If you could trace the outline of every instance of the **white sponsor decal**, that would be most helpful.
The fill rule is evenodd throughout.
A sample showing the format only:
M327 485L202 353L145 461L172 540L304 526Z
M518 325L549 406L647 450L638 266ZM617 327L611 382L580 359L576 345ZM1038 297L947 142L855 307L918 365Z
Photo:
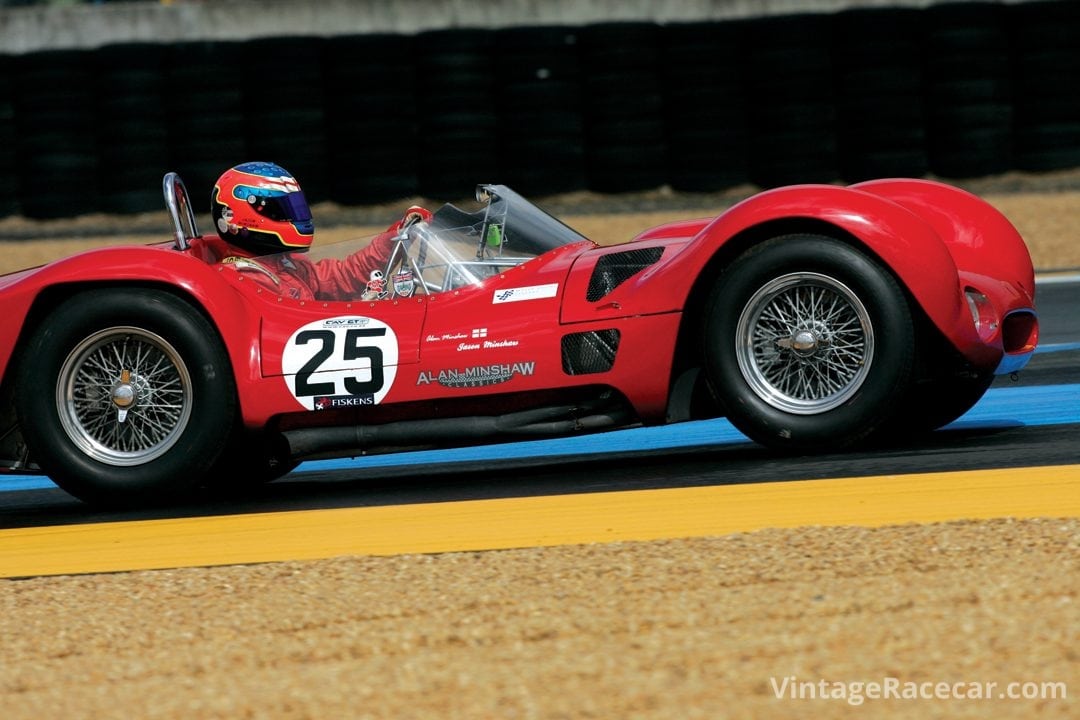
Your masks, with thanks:
M558 290L558 282L548 284L496 290L493 294L493 304L497 304L542 299L555 297Z

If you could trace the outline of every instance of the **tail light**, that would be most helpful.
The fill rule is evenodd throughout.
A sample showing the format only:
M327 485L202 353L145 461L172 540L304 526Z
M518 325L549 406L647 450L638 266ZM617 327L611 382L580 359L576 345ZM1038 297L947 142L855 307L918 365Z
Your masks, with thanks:
M985 294L968 287L965 291L965 296L978 334L984 341L993 336L999 328L999 321L993 306Z

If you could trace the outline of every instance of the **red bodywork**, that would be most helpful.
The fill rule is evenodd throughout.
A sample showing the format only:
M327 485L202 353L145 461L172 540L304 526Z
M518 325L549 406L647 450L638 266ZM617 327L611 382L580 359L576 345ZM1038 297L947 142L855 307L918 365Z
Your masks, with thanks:
M1034 309L1034 276L1028 251L1012 224L984 201L950 186L919 180L883 180L852 186L797 186L760 193L715 218L674 223L645 231L628 245L600 247L588 242L566 245L470 287L435 294L368 302L301 301L282 297L229 266L208 264L201 240L182 252L166 244L93 250L35 269L0 277L0 370L7 379L29 325L40 322L59 300L88 285L169 287L201 309L216 327L231 359L243 421L249 427L298 427L398 420L459 412L473 398L491 397L512 407L528 405L528 398L586 387L609 387L625 397L642 423L664 422L678 369L691 364L695 349L690 324L699 314L704 291L728 262L755 242L789 232L823 233L862 246L888 266L929 320L974 369L1018 370L1033 352L1039 330ZM314 323L346 324L351 317L385 322L396 338L397 363L387 368L387 388L376 404L330 411L308 410L297 400L282 365L297 330ZM568 374L561 347L567 333L617 330L621 340L612 366L603 372ZM604 255L649 247L660 248L659 258L592 303L585 296L597 264ZM978 293L988 301L979 306L985 320L977 330L965 292ZM512 292L530 297L517 302L499 302L500 293ZM363 357L354 364L357 373L368 367ZM314 357L319 344L299 349Z

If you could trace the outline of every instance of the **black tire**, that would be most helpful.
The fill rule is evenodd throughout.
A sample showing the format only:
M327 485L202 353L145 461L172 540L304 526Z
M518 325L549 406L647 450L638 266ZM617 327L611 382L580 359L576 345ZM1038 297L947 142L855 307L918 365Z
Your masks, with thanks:
M840 449L860 441L885 422L911 382L914 356L913 318L905 295L894 278L877 261L850 245L828 237L800 234L777 237L754 247L736 259L719 280L707 304L704 341L707 375L731 422L753 440L770 447L792 451L823 451ZM783 317L763 318L763 314L776 309L775 302L783 304ZM830 313L817 312L810 302L829 302ZM825 392L824 381L836 386Z
M884 442L902 441L941 428L958 419L974 407L985 394L995 379L993 372L960 376L939 377L915 384L902 401L895 415L878 433L878 440Z
M164 291L138 288L120 289L94 289L72 296L39 323L21 357L15 403L29 448L39 464L60 487L88 503L113 506L140 506L175 501L193 489L219 456L229 436L236 412L235 388L228 357L212 325L189 303ZM126 355L137 348L141 356ZM128 402L126 416L120 410Z

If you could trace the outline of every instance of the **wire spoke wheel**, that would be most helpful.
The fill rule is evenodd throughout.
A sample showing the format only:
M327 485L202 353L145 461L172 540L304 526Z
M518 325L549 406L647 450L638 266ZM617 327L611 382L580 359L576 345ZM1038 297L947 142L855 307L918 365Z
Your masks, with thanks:
M58 486L86 502L105 507L142 507L165 504L190 497L222 453L237 421L236 389L228 352L216 329L195 305L169 291L133 286L91 288L71 295L49 310L20 353L15 397L16 408L30 455Z
M790 413L808 415L826 412L842 404L858 390L869 373L874 349L874 332L866 307L850 289L838 280L819 273L802 272L783 275L762 286L747 302L740 315L736 332L736 355L740 371L752 390L769 405Z
M142 328L119 326L103 329L89 336L71 350L61 367L56 387L56 398L61 426L72 442L91 458L108 465L124 467L145 464L161 456L174 446L187 426L192 413L192 382L186 365L177 350L159 335Z
M748 437L770 447L801 452L836 451L862 441L894 416L903 398L910 394L916 353L913 315L903 290L885 266L859 248L826 235L790 234L773 237L743 252L719 278L707 303L703 338L706 370L711 387L729 420Z

